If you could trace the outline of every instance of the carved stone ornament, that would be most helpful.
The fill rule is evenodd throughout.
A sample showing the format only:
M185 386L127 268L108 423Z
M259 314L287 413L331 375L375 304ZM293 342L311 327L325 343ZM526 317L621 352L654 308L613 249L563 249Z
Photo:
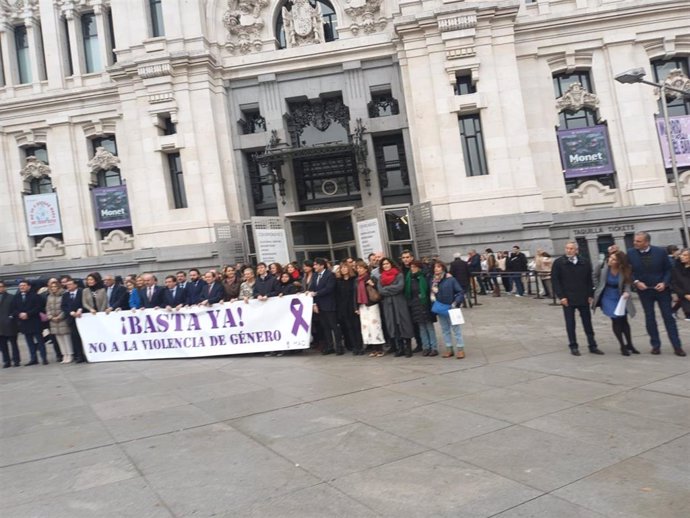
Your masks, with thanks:
M584 108L595 110L598 108L599 102L597 95L589 92L583 88L581 84L576 82L576 83L571 84L566 92L563 96L556 100L556 106L559 112L567 111L568 112L576 112Z
M285 116L287 122L288 130L291 136L293 143L298 142L304 128L310 125L321 131L326 131L333 121L340 124L345 128L349 127L350 114L349 109L340 98L332 98L330 99L303 102L301 103L291 103L290 108L290 113Z
M33 156L26 157L26 164L20 173L24 181L28 182L34 179L39 179L51 175L51 168L40 160Z
M356 36L361 31L368 34L380 30L384 29L387 24L387 19L381 15L381 5L383 0L347 0L348 5L345 9L345 13L349 15L353 20L353 22L350 27L351 32Z
M282 7L282 12L287 48L297 47L307 45L323 43L325 40L323 26L323 20L320 3L316 3L314 7L310 5L309 0L293 0L291 10L286 7Z
M66 252L66 249L64 244L56 238L49 236L42 239L38 245L33 248L35 259L47 259L64 256Z
M104 148L99 146L96 150L94 157L89 161L87 165L92 173L95 173L101 170L108 171L113 168L119 167L120 163L120 159Z
M672 69L669 73L664 82L664 85L678 90L682 90L684 93L666 90L668 97L672 97L678 99L682 98L686 96L690 96L690 79L685 75L681 69Z
M105 239L100 241L101 248L104 253L116 253L134 249L134 237L119 229L117 229L110 232Z
M589 180L584 182L579 186L569 195L575 207L613 205L616 201L616 190L602 184L595 180Z
M260 38L260 34L264 26L263 20L261 16L261 12L268 4L268 0L228 0L228 10L224 13L223 21L224 25L228 31L227 42L227 47L232 51L238 51L244 55L253 51L260 51L262 47L262 42Z
M10 24L15 23L25 23L30 26L32 20L38 16L38 0L0 0L0 20Z
M68 19L72 19L76 16L85 11L94 10L92 11L96 14L102 13L104 8L108 7L110 0L53 0L55 7Z

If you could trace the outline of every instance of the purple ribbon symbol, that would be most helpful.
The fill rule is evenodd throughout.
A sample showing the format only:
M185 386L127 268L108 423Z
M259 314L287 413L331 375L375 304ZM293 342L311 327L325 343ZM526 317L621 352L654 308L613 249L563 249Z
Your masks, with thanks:
M302 315L304 307L302 302L296 298L291 301L290 310L292 314L295 318L291 332L295 336L297 335L300 327L303 327L304 330L308 332L309 330L309 325L304 319Z

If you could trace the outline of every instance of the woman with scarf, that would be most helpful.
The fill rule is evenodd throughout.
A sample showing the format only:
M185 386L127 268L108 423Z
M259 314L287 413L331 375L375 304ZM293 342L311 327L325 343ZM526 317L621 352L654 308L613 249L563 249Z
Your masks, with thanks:
M432 303L432 309L437 315L440 322L446 351L443 355L444 359L453 357L453 344L451 335L451 331L455 335L456 345L456 354L457 359L461 359L465 357L464 348L464 342L462 337L460 325L452 325L448 314L448 310L460 306L464 300L464 292L456 280L452 276L448 276L446 265L438 260L434 266L434 274L432 278L430 299Z
M279 276L278 295L280 297L286 295L291 295L299 293L299 289L294 283L289 273L285 271Z
M90 312L93 314L104 311L108 306L106 290L104 288L101 276L98 272L94 272L87 275L85 281L86 286L83 291L82 300L82 304L85 310Z
M420 261L414 261L410 264L410 268L405 277L405 294L408 304L412 321L418 325L423 349L423 356L438 356L438 348L435 331L434 324L436 320L434 314L430 312L430 295L429 284L425 275L422 269L423 265Z
M336 308L337 320L344 336L346 347L351 350L353 355L363 355L361 334L360 329L360 322L357 313L358 308L356 299L357 287L357 280L348 262L343 261L336 273Z
M368 355L371 357L380 357L384 355L383 350L383 344L385 344L385 340L383 332L379 306L377 302L371 300L367 290L367 285L371 289L375 289L375 282L370 277L369 267L362 259L355 261L355 270L357 274L356 295L357 310L356 312L359 316L362 341L363 345L362 350L364 353L369 345L373 346L373 351Z
M289 262L285 267L284 271L288 273L293 283L297 288L301 290L302 282L301 284L302 277L299 268L298 263L294 262Z
M404 294L404 276L390 258L384 257L379 264L381 269L377 288L382 297L381 304L383 308L384 320L396 357L404 355L408 358L412 357L411 338L415 335L407 303Z

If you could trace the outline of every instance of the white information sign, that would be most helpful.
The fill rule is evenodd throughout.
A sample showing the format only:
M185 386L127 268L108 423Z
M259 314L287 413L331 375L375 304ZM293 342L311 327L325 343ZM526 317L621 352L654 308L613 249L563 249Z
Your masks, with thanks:
M286 264L290 261L285 231L284 229L255 229L254 231L256 238L256 248L259 261L269 264L275 262L282 264Z
M253 300L219 304L208 307L199 306L185 307L179 310L145 309L92 314L88 313L77 319L77 326L82 340L85 353L89 362L197 357L299 349L309 348L313 299L305 294L281 297L274 297L264 301Z
M58 234L62 232L57 194L53 193L29 195L24 197L24 203L27 226L29 236L37 236L54 234Z
M383 247L378 219L367 219L369 220L358 221L357 223L359 246L360 248L361 256L366 259L369 254L372 253L383 251Z

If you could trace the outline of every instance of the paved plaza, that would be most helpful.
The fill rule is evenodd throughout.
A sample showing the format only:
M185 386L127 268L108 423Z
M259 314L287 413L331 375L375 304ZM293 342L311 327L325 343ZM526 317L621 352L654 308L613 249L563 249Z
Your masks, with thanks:
M545 300L481 297L482 306L466 310L466 359L323 356L314 352L282 357L251 356L11 368L0 371L0 514L3 518L158 517L413 517L686 518L690 507L690 360L674 356L666 339L660 356L650 356L641 314L632 323L640 356L621 357L607 319L598 313L594 319L600 346L607 355L571 357L566 346L561 310ZM681 335L690 353L690 323L680 321Z

